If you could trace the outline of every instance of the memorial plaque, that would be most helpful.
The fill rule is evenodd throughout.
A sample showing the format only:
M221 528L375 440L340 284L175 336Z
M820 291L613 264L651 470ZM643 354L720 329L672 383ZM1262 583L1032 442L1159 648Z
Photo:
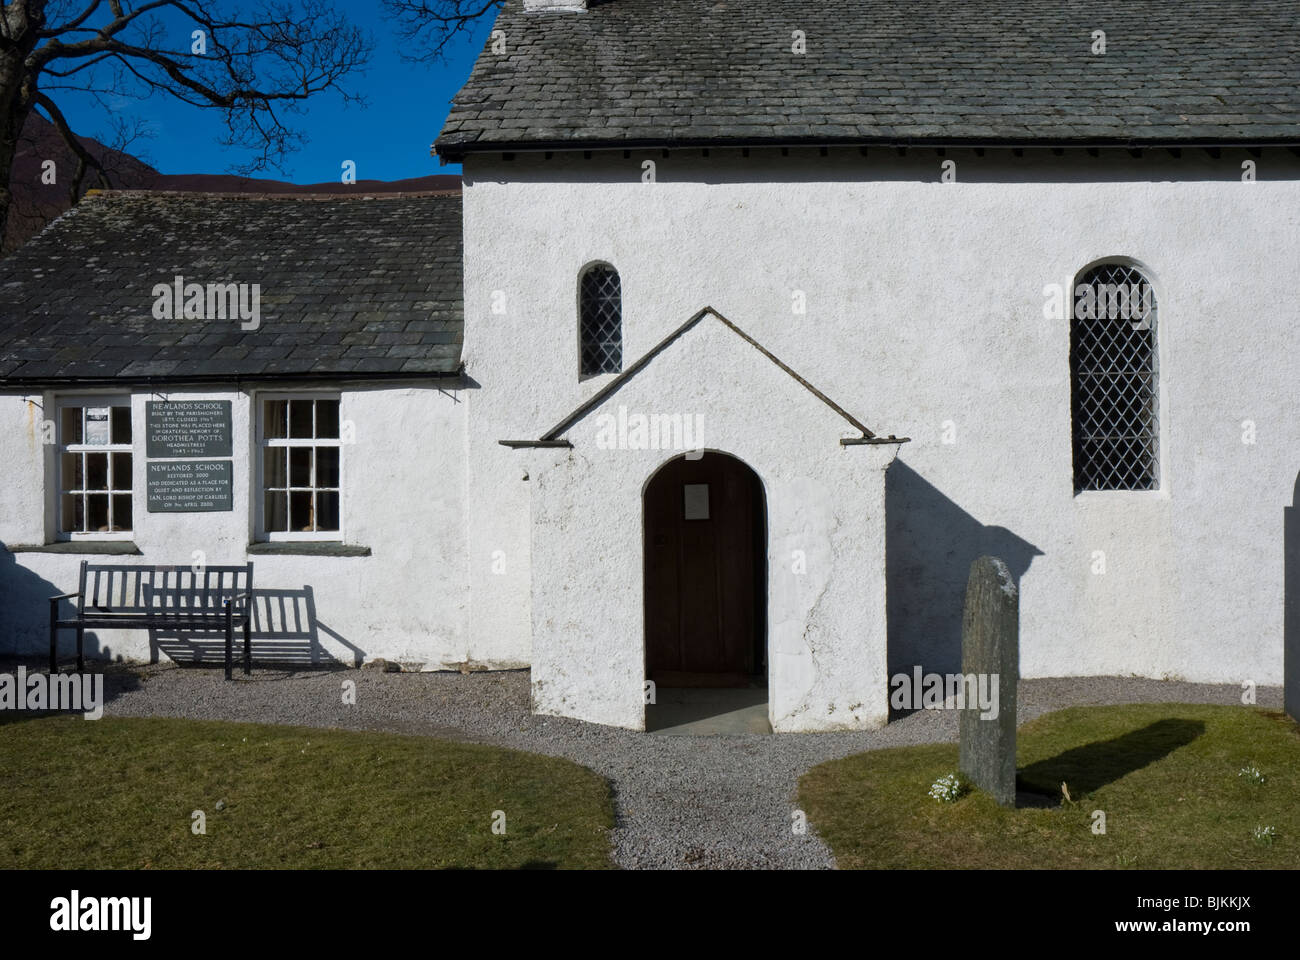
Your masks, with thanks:
M204 461L151 462L147 464L147 508L149 512L216 512L232 510L232 460L211 460Z
M230 457L232 453L232 403L228 400L187 400L183 401L150 401L147 405L146 427L147 439L147 457L154 458L205 457Z

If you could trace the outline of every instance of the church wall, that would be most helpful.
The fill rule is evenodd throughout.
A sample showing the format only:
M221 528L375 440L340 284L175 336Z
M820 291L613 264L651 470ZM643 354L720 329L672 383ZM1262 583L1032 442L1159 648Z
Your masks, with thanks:
M514 460L495 440L538 436L605 382L578 378L576 288L583 265L602 259L619 268L623 286L625 359L634 360L705 305L712 305L875 430L911 437L886 477L890 671L957 668L962 590L971 559L983 552L1003 556L1021 582L1022 672L1027 676L1126 674L1205 681L1277 683L1282 677L1283 515L1300 469L1300 421L1295 416L1300 225L1300 165L1285 151L1129 155L998 151L908 151L751 151L670 152L472 157L465 165L466 365L479 384L469 403L471 647L526 655L530 635L528 500ZM1161 485L1159 491L1075 493L1072 481L1068 320L1045 314L1050 284L1066 290L1081 269L1110 256L1144 267L1158 295ZM1242 182L1242 163L1256 163L1258 182ZM940 182L948 160L955 161L956 182ZM493 555L507 558L506 573L491 573Z

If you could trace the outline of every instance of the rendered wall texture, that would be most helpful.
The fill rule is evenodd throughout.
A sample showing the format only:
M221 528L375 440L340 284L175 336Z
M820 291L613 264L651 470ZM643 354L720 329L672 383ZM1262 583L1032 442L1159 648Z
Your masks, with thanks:
M1300 421L1295 417L1300 267L1300 167L1286 152L1265 150L1254 184L1240 181L1243 153L1086 157L956 151L957 182L939 183L941 157L916 150L904 158L872 149L864 159L857 151L809 151L691 152L495 157L475 157L466 164L466 363L478 383L467 426L474 443L539 435L605 382L577 377L576 288L583 265L603 259L621 270L626 358L637 358L704 305L712 305L874 429L912 437L886 475L889 670L958 668L961 593L970 561L981 553L1003 557L1021 582L1023 675L1133 674L1204 681L1281 681L1284 510L1300 470ZM1162 489L1147 493L1075 493L1072 482L1068 319L1045 317L1045 286L1068 289L1079 271L1106 257L1139 263L1157 288ZM483 573L496 549L527 569L529 510L506 450L470 459L470 512L492 521L470 524L471 582L476 588L469 628L474 641L523 649L528 637L529 580ZM796 409L772 411L776 431L798 427ZM760 401L761 391L736 372L729 386ZM655 161L655 183L643 182L644 160Z
M887 722L884 536L884 472L899 445L842 446L838 439L858 434L841 416L715 318L705 317L566 432L573 450L530 450L517 453L528 465L532 495L533 702L535 711L639 729L644 726L643 685L645 674L642 496L655 471L684 450L610 448L600 420L624 407L632 414L700 417L704 448L733 455L755 470L763 484L767 508L769 717L776 732L870 728Z
M145 403L164 396L139 389L131 395L133 426L134 541L140 556L89 556L93 563L191 566L198 550L210 565L254 563L260 622L271 641L300 631L306 610L303 589L310 586L316 612L304 642L318 658L352 662L379 657L435 668L471 660L465 633L463 418L456 394L429 388L342 390L340 417L354 426L355 441L344 446L342 457L342 542L371 548L371 556L254 555L246 551L254 536L255 511L249 488L255 481L256 441L249 422L254 408L247 391L167 391L167 399L229 399L233 415L233 512L149 513L145 511ZM0 650L42 655L47 649L48 596L75 591L81 555L14 550L46 543L56 481L54 448L41 443L41 424L53 402L53 394L0 397L0 427L10 439L3 469L4 498L0 502L0 580L5 596L0 608ZM88 640L88 655L146 661L152 656L146 631L97 631Z

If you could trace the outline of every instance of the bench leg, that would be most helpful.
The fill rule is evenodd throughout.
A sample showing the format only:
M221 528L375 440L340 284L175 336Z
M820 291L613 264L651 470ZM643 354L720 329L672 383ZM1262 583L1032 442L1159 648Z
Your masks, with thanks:
M80 675L84 670L84 628L79 626L76 630L77 658L77 671Z
M243 626L243 671L245 675L251 675L251 617L246 617Z
M53 675L57 672L57 637L58 633L57 622L58 601L51 600L50 605L50 617L49 634L50 650L49 652L50 674Z
M232 679L233 643L233 622L230 609L227 607L225 622L225 679L228 681Z

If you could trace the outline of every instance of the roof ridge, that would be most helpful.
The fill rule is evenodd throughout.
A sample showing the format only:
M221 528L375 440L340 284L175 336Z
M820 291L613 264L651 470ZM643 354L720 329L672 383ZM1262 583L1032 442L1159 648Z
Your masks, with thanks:
M269 199L328 200L347 200L458 197L462 195L461 189L452 189L413 191L387 191L363 190L356 193L332 193L323 191L301 192L281 192L197 190L156 190L137 188L107 190L96 188L87 191L83 198L126 197L155 196L171 198L194 198Z
M546 445L556 443L562 434L596 408L651 362L658 355L707 316L711 315L821 401L862 434L861 440L868 441L878 440L877 435L773 354L755 339L711 306L705 306L639 358L600 390L574 410L535 442L501 441L504 445Z

